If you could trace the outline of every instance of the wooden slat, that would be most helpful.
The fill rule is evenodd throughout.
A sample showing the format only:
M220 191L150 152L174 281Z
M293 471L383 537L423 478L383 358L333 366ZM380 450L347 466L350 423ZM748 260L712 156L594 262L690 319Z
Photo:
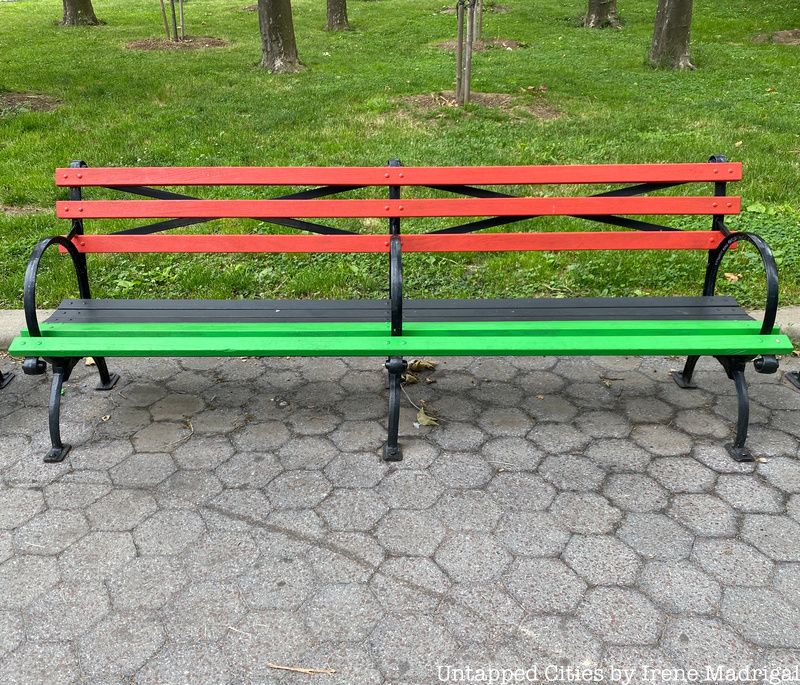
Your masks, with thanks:
M683 232L567 232L490 234L402 235L401 240L404 252L442 252L606 250L691 249L709 250L717 246L724 237L721 233L710 231L689 231ZM381 235L338 236L273 235L85 235L75 237L73 241L79 251L86 253L379 253L389 251L389 237Z
M357 200L128 200L60 201L56 203L56 215L61 218L271 218L323 218L527 216L532 215L667 215L734 214L740 211L740 197L525 197L521 198L483 198L380 200L373 199Z
M736 181L742 178L742 163L721 163L513 166L473 167L195 167L87 168L60 168L55 170L55 183L59 186L178 185L182 186L219 185L442 185L475 184L479 185L628 183L663 182Z

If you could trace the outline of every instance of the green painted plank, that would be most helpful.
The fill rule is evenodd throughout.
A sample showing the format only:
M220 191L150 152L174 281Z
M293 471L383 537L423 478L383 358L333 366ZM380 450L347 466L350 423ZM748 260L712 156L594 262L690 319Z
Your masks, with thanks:
M343 356L401 355L406 356L469 355L491 356L502 355L726 355L785 354L793 350L789 339L781 335L731 334L703 334L696 332L682 335L535 335L435 336L422 334L402 337L380 336L340 336L268 337L261 335L213 336L141 336L130 335L67 337L16 338L9 349L11 354L45 356Z

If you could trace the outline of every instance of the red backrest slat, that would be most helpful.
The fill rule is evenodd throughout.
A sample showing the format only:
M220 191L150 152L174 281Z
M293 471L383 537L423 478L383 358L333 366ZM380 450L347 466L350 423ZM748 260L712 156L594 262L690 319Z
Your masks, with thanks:
M60 201L55 204L58 218L261 218L347 218L521 216L546 215L557 216L618 215L651 215L734 214L740 212L740 198L735 196L717 197L636 197L473 198L389 200L128 200Z
M431 185L599 184L723 181L737 181L742 179L742 163L727 162L719 163L580 165L465 167L150 167L124 168L56 168L55 181L57 186L110 186L133 185L168 186L267 185L342 185L346 186Z

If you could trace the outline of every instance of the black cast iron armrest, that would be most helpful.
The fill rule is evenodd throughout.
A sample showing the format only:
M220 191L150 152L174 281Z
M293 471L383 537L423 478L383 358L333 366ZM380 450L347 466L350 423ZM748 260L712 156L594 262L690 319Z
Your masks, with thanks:
M766 278L766 297L763 322L760 331L762 335L771 334L774 326L777 312L779 294L778 287L778 269L772 251L764 240L759 235L743 232L728 234L723 241L712 251L709 261L703 292L707 296L714 295L719 268L726 253L733 244L744 241L753 244L758 251L764 266Z
M41 259L45 251L52 245L58 245L66 249L72 259L77 278L80 297L84 299L90 299L90 294L85 259L69 238L62 236L55 236L41 240L35 247L28 262L24 280L24 310L27 330L29 335L35 337L40 337L41 333L36 310L36 279Z

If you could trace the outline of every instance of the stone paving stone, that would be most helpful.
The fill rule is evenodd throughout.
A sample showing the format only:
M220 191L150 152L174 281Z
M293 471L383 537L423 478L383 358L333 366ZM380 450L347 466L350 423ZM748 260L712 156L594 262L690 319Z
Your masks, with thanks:
M653 458L649 453L629 440L613 439L601 439L592 442L585 451L585 455L602 468L612 471L643 471Z
M319 514L332 530L355 531L366 531L372 529L377 522L388 511L388 507L378 494L372 490L362 489L336 489L317 509Z
M639 580L639 586L654 602L670 613L691 614L712 614L716 612L722 593L719 583L688 561L673 561L667 562L653 561L646 564Z
M75 511L54 510L38 514L16 530L14 536L14 543L16 550L22 553L52 555L58 554L88 532L89 528L85 517L82 513Z
M788 603L779 593L763 588L727 588L722 599L721 616L746 638L757 645L772 647L800 648L800 607Z
M569 424L553 423L542 423L534 426L526 437L533 442L544 451L554 454L563 454L569 452L575 452L583 450L589 443L591 438Z
M201 471L193 471L179 470L158 486L158 491L161 496L179 505L200 505L217 496L223 489L222 485L218 478L212 474Z
M625 401L624 411L627 417L634 423L649 423L656 422L663 423L668 422L675 412L675 409L669 404L653 397L649 397L641 398L637 398Z
M191 578L199 580L225 580L239 575L254 565L259 559L260 551L253 538L250 534L243 532L221 531L215 531L207 534L186 553L185 558L187 572Z
M218 408L206 410L200 413L195 416L192 421L195 435L215 435L237 430L245 424L245 417L241 411L237 408Z
M634 583L641 567L641 561L633 551L615 537L610 535L573 535L563 552L562 558L575 572L591 585L630 585Z
M657 511L665 508L669 500L669 494L654 479L642 474L632 474L622 473L609 476L603 489L603 494L616 506L627 511L642 512Z
M548 663L571 667L590 668L598 666L601 660L602 644L581 622L571 617L549 616L528 616L519 627L518 651L526 663L537 663L544 654Z
M147 517L156 511L157 507L155 500L151 495L143 491L116 488L87 508L86 514L90 524L94 529L116 531L131 530Z
M753 454L762 457L787 457L796 455L798 442L795 438L781 431L766 428L759 426L753 426L749 432L747 445L751 450Z
M215 473L225 487L233 488L244 487L262 488L281 472L281 467L276 457L269 453L247 452L239 452L215 469Z
M483 486L491 480L494 474L494 468L480 457L468 454L447 452L439 456L429 469L431 473L443 487L452 488L478 488Z
M497 474L488 486L488 490L498 504L505 510L534 511L546 509L552 503L557 490L536 474L525 472L507 472Z
M0 659L15 649L22 643L25 638L24 624L22 614L18 611L0 611Z
M134 382L125 386L119 394L123 405L135 407L149 407L166 396L167 392L161 384L146 382Z
M712 470L692 459L684 457L664 457L653 460L648 469L648 473L654 478L665 488L674 493L703 493L712 490L718 475Z
M384 560L378 572L370 578L369 586L373 593L386 611L397 613L402 612L431 612L437 608L451 584L444 572L430 559L421 557L392 557Z
M755 464L751 462L737 462L731 458L724 446L718 444L710 445L699 444L693 449L692 454L693 458L718 473L752 473L755 469Z
M329 435L337 449L342 451L373 452L379 449L387 440L386 430L376 421L344 421Z
M379 483L388 470L388 466L372 453L347 453L338 455L325 467L324 472L332 484L336 487L373 488Z
M457 648L457 644L443 626L429 616L401 616L391 615L384 618L370 636L371 652L384 676L391 682L397 682L403 679L410 683L419 682L430 682L437 672L439 664L453 663Z
M28 642L10 655L0 663L0 682L11 684L22 683L57 685L72 685L79 675L78 662L74 652L69 644L55 643L42 643Z
M12 530L35 516L44 507L44 498L40 490L21 488L11 488L1 487L0 492L0 529Z
M669 617L665 626L661 645L682 667L699 669L704 672L707 665L718 667L739 669L752 664L754 656L753 649L731 629L716 618L696 617Z
M64 583L50 590L33 601L26 611L27 633L29 639L42 642L69 641L80 635L104 617L111 610L107 591L101 582L91 581L83 583Z
M551 513L557 518L562 526L575 533L592 534L601 534L606 533L613 529L622 518L621 512L609 504L605 497L594 493L578 493L564 492L557 496L550 509Z
M440 607L439 613L448 630L461 644L477 642L488 644L505 644L516 635L517 629L525 614L524 610L502 584L468 583L460 583L452 586Z
M674 420L675 425L680 429L692 435L721 439L727 438L730 431L729 423L721 420L710 412L695 408L694 409L679 411Z
M207 505L207 510L223 516L229 521L245 522L255 524L266 520L271 514L272 508L268 499L260 490L246 488L225 490Z
M707 494L682 494L674 497L668 513L678 521L696 534L714 537L732 536L736 534L737 526L737 518L732 508L717 497Z
M82 509L90 505L98 499L108 493L112 489L110 485L102 483L82 482L66 482L62 481L48 485L44 489L45 500L49 509Z
M372 656L365 646L325 642L313 647L302 655L299 661L303 663L314 664L316 668L331 668L336 672L329 676L325 676L327 685L381 685L384 680Z
M160 557L137 557L109 578L107 584L114 607L120 610L160 609L187 582L188 576L181 562L174 558Z
M433 505L443 492L443 487L426 471L396 470L388 473L381 482L377 490L390 508L416 509L425 509Z
M512 437L502 437L488 441L482 448L482 454L488 463L495 467L498 471L535 469L543 457L542 453L529 441L522 438Z
M312 634L321 639L330 638L348 642L354 642L366 638L384 615L380 605L367 588L357 584L326 585L310 598L307 605L306 622Z
M13 533L9 531L0 531L0 565L6 560L11 557L14 551L13 544Z
M779 591L789 602L800 605L800 564L784 564L779 567L775 575L774 582L775 589Z
M437 430L431 433L431 439L442 448L449 452L467 451L476 450L488 439L487 433L468 423L462 422L445 422L440 425Z
M57 563L52 557L29 555L17 555L0 565L0 609L10 609L19 610L58 583L60 579Z
M403 461L392 465L398 469L421 469L426 468L435 460L439 453L439 449L433 443L423 440L411 440L405 439L403 445Z
M534 420L542 422L553 422L566 424L573 420L578 414L578 409L573 403L559 395L541 394L533 394L527 398L523 404L524 409L529 413ZM563 379L559 378L560 384L563 384ZM536 389L534 392L539 393L541 390Z
M78 582L89 580L101 580L109 577L126 564L137 554L131 533L121 532L98 531L90 533L73 545L59 557L59 563L63 577L67 580Z
M322 469L331 462L338 453L337 449L330 440L324 437L312 436L308 436L291 439L278 450L277 455L283 467L287 469Z
M692 552L692 560L705 570L714 575L724 585L758 586L768 584L775 566L773 562L753 547L740 541L732 539L706 538L696 538Z
M314 587L314 575L310 564L305 559L281 555L275 558L264 558L246 573L239 578L238 583L242 597L250 609L256 610L279 609L297 609L312 592Z
M235 447L242 451L252 451L259 452L270 451L280 448L289 438L289 433L283 423L276 421L269 421L261 423L252 423L231 436Z
M153 453L170 452L185 441L191 436L191 430L186 423L166 422L152 423L138 431L132 437L133 445L136 451Z
M630 433L631 428L630 424L626 418L618 413L610 411L587 411L578 415L575 420L575 424L579 430L595 439L600 438L624 438Z
M543 478L560 490L591 491L599 488L605 476L604 472L591 461L581 456L565 454L556 456L548 456L540 465L538 471Z
M164 628L171 641L178 643L216 642L226 634L231 626L235 626L246 614L245 606L235 585L218 581L207 581L192 584L182 590L166 608L164 612Z
M164 631L158 621L153 618L139 614L133 616L112 614L84 635L77 643L77 650L83 674L90 677L106 678L117 675L124 676L131 676L148 661L160 648L164 642Z
M522 437L529 431L532 423L531 418L521 410L514 407L505 407L501 408L491 408L483 412L478 419L478 425L489 434L495 436L513 436ZM507 399L511 398L512 403L517 404L513 400L513 395L504 389L503 396Z
M684 528L663 514L653 513L632 513L627 515L618 531L619 538L646 559L671 560L688 558L692 548L693 537Z
M607 643L612 644L654 644L660 635L663 618L661 613L645 596L631 589L610 588L596 588L589 591L578 609L578 616L582 622Z
M159 511L138 526L134 531L134 540L141 555L162 555L177 554L198 540L205 531L205 525L202 519L197 513L181 510L173 511Z
M385 558L385 552L373 537L364 533L340 532L326 535L327 544L311 546L308 557L319 580L324 583L346 583L367 582Z
M511 563L511 555L491 535L474 532L454 533L443 542L437 551L434 558L439 565L450 577L455 582L467 582L488 581L498 578Z
M176 470L175 462L169 454L150 454L138 453L128 458L110 470L112 481L117 485L135 488L151 488L163 481Z
M724 474L719 477L716 487L717 494L730 505L738 511L748 513L783 513L785 508L782 495L777 489L771 487L748 475L734 475Z
M149 407L154 421L167 421L172 420L179 421L190 417L199 412L204 408L204 401L198 397L186 394L170 394Z
M496 531L497 538L515 555L528 556L558 556L564 549L570 537L570 533L562 528L558 519L550 513L544 512L523 512L510 512L504 515L499 524Z
M469 531L492 531L502 515L502 510L493 497L483 491L475 490L457 490L444 492L431 509L432 513L439 519L448 530Z
M787 506L787 513L790 517L796 521L800 522L800 495L792 495L789 499Z
M545 558L541 559L523 559L515 562L504 576L505 584L512 595L526 610L536 613L561 614L574 611L587 588L586 583L571 569L559 559Z
M163 685L167 682L171 685L228 685L231 681L232 677L224 655L220 649L215 646L205 645L168 645L146 663L137 676L136 685Z
M378 525L375 532L376 538L384 549L390 554L418 556L431 556L445 537L445 529L431 513L415 511L398 511L390 511Z
M769 557L777 561L800 561L800 524L784 516L753 514L743 516L741 535L744 540L752 544Z
M767 462L758 464L757 470L769 483L785 492L794 493L800 493L800 460L784 457L769 459Z
M642 447L657 456L675 456L689 454L692 446L690 438L684 433L660 424L642 424L634 428L631 434L634 441Z
M601 667L609 679L613 668L625 674L630 678L627 685L653 685L652 675L655 671L658 682L662 682L660 675L666 671L674 671L677 667L673 659L667 655L663 649L657 647L639 646L610 646L606 648ZM669 678L664 683L672 682Z
M203 470L214 469L232 456L235 450L226 436L216 436L194 435L178 447L174 452L175 462L179 468L187 470Z

